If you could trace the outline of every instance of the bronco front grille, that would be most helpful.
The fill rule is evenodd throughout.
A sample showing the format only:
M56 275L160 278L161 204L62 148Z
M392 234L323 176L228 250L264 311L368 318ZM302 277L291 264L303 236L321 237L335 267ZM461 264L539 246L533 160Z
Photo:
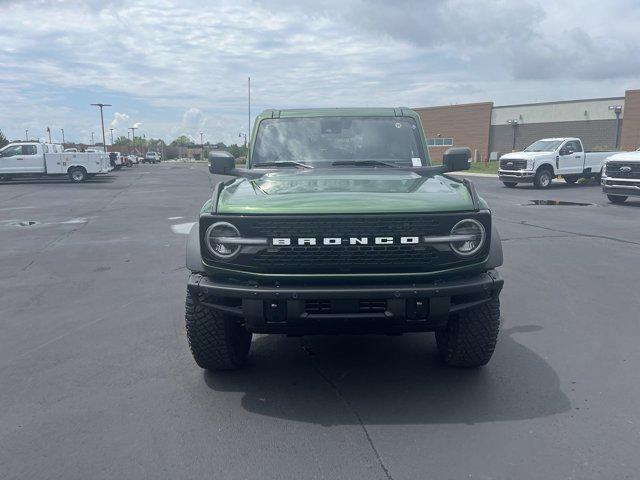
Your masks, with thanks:
M514 160L500 159L500 169L505 170L518 170L525 169L527 165L527 160Z
M425 235L435 234L441 227L440 219L436 217L399 215L389 216L366 215L358 216L327 216L319 215L315 216L298 217L296 216L275 218L269 217L251 219L251 230L262 236L271 237L288 236L292 237L329 236L368 236L395 235L401 232L421 232Z
M337 246L333 247L321 246L297 246L275 247L266 249L256 255L255 261L260 267L290 270L301 267L314 269L324 269L328 267L337 271L349 272L355 268L376 265L380 268L422 266L427 266L435 263L439 253L432 247L422 246L396 245L386 246L359 245L355 246Z
M489 211L461 213L457 212L432 214L336 215L312 215L214 216L200 221L201 239L209 225L216 221L225 221L235 225L243 237L267 239L266 244L243 247L239 255L227 261L221 261L210 254L205 244L201 245L205 263L212 266L254 273L296 275L369 274L418 273L438 271L475 263L485 258L489 248L491 227ZM403 244L398 240L404 236L411 237L440 236L449 235L454 225L464 218L474 218L484 225L487 236L484 246L478 254L470 258L461 258L454 253L448 244ZM348 237L394 237L394 244L377 244L371 241L367 244L351 244ZM342 244L328 245L322 244L322 238L335 237L343 239ZM316 245L298 245L297 238L319 238ZM271 239L283 237L293 239L288 245L274 245Z
M608 177L619 178L640 178L640 163L628 163L617 162L613 163L606 163L606 174Z

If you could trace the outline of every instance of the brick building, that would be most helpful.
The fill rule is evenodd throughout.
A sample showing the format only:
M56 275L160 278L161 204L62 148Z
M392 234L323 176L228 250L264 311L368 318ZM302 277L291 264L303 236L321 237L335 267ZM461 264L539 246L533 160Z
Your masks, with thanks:
M515 150L521 150L539 138L573 136L582 138L588 150L612 150L617 147L623 150L634 150L640 147L640 90L627 90L624 97L615 97L501 106L496 106L490 102L419 108L413 108L420 116L430 148L432 160L440 161L445 150L452 146L468 146L478 162L486 158L496 158L505 153Z

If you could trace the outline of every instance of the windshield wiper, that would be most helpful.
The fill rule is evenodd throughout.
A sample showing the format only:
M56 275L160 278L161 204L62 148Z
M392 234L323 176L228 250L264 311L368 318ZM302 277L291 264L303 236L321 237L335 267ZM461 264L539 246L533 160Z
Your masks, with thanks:
M335 161L330 164L333 166L381 166L394 168L398 168L398 165L377 160L341 160L339 161Z
M259 163L253 165L254 168L267 167L293 167L309 169L313 169L315 167L300 162L292 161L273 161L269 162L265 162Z

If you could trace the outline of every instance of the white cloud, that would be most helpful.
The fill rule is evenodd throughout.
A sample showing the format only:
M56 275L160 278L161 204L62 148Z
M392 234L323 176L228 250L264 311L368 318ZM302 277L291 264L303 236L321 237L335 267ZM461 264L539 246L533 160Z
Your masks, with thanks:
M130 117L124 113L116 112L113 114L113 118L110 123L110 127L116 130L121 129L127 129L127 123Z
M210 141L238 142L237 133L247 130L246 77L252 75L254 113L268 107L384 105L416 106L486 100L503 103L621 94L625 87L638 87L640 52L635 32L640 20L640 6L633 0L547 2L540 0L395 0L312 1L274 0L221 0L212 4L186 1L157 0L102 2L4 1L2 17L12 19L0 25L0 118L10 136L19 136L21 129L63 125L68 137L89 135L98 129L95 112L87 106L96 99L114 104L111 129L143 124L146 136L170 138L180 133L198 137L201 130Z

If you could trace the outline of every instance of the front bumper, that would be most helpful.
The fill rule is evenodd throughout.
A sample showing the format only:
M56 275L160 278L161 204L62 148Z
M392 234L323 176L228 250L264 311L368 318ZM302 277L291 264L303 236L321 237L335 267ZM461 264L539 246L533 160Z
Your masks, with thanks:
M640 196L640 179L632 179L608 177L603 177L601 181L603 193L611 195L630 196Z
M248 330L255 333L283 333L293 335L342 332L357 333L393 333L431 331L446 324L450 315L476 307L498 296L503 286L503 281L494 269L482 273L455 279L426 282L418 284L348 285L259 286L224 283L199 274L191 274L188 281L188 289L203 305L243 319Z
M535 171L517 170L518 171L506 170L499 170L498 173L500 181L508 182L525 183L533 183L535 175Z

